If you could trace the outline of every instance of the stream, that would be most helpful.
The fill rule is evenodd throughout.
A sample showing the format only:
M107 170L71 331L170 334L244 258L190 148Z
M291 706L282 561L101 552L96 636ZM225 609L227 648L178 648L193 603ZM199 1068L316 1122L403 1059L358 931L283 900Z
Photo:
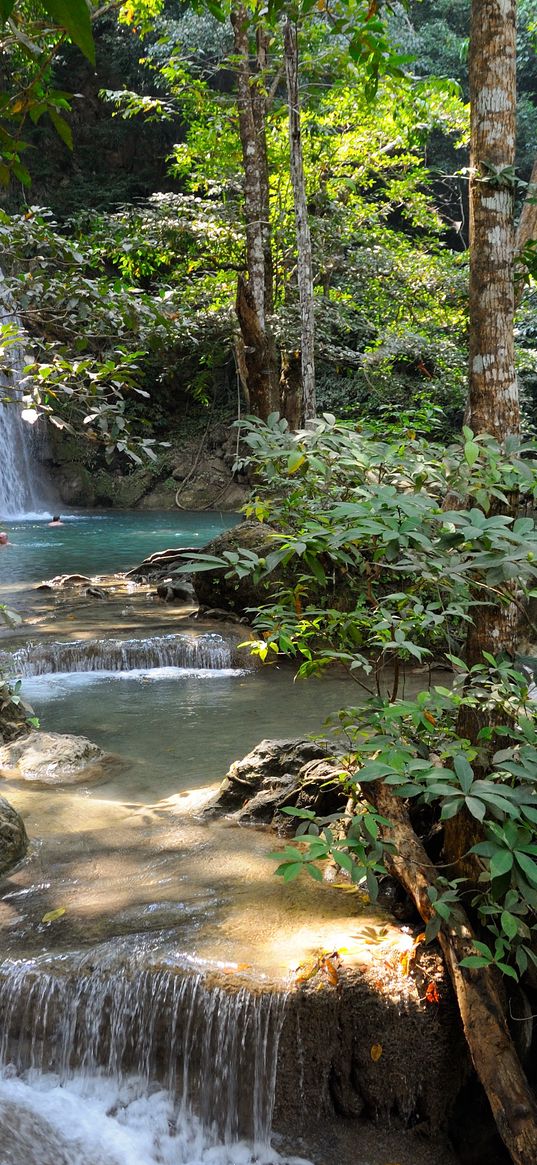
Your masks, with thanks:
M31 842L28 857L1 882L0 1045L0 1165L239 1165L294 1161L304 1155L319 1165L332 1165L304 1129L279 1141L271 1129L278 1088L278 1046L297 993L292 991L293 972L320 951L344 950L347 967L369 968L376 957L367 936L380 915L348 888L301 879L286 886L274 876L276 839L267 831L204 818L203 809L231 764L265 737L285 738L319 732L326 716L358 698L356 685L341 675L300 684L289 667L254 669L241 644L246 629L193 621L192 611L154 603L152 586L133 584L117 575L164 546L202 545L235 518L210 514L106 514L69 515L62 527L50 529L42 516L9 523L10 541L0 560L0 599L23 613L24 633L2 632L0 649L46 731L82 733L111 754L111 764L95 783L39 787L6 775L2 791L23 817ZM445 1161L403 1149L397 1137L370 1141L365 1133L360 1157L349 1149L349 1165ZM35 589L41 579L75 571L108 583L108 599L99 603L80 592ZM402 940L400 928L381 918L387 940L379 961ZM332 1158L348 1165L335 1137ZM305 1053L299 1037L294 1053L298 1066Z

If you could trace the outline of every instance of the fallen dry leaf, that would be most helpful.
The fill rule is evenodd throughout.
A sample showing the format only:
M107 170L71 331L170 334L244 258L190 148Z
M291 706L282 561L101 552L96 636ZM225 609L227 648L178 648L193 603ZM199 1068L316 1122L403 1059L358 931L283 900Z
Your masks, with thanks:
M378 1062L383 1054L383 1049L381 1044L372 1044L370 1051L370 1055L373 1062Z
M48 912L42 917L41 922L44 923L50 923L55 921L61 917L66 913L66 908L60 907Z
M425 992L425 998L428 1003L434 1004L438 1004L440 1002L440 998L436 984L432 980L428 985Z

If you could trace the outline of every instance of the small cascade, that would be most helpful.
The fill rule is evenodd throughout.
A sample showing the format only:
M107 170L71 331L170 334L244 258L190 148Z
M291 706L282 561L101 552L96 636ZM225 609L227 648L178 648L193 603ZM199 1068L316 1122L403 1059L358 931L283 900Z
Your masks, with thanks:
M209 983L197 970L168 965L141 966L131 952L128 964L112 961L95 950L89 954L8 961L0 966L0 1069L31 1079L53 1072L61 1084L72 1080L105 1078L117 1085L136 1077L145 1096L159 1084L175 1099L178 1113L195 1117L215 1140L229 1145L244 1136L258 1146L269 1145L275 1094L278 1046L285 1012L286 994L270 991L254 994L242 987L228 989Z
M45 508L36 474L35 442L36 434L31 426L23 420L21 414L19 384L26 360L20 344L15 344L6 348L0 367L0 520L17 519ZM0 293L0 325L17 324L12 312L6 309L6 293Z
M197 635L168 635L138 639L116 639L42 643L26 646L12 653L3 653L0 657L1 666L11 675L23 678L57 673L146 670L167 667L202 671L223 670L245 666L245 656L237 651L237 645L223 638L220 634L207 632Z

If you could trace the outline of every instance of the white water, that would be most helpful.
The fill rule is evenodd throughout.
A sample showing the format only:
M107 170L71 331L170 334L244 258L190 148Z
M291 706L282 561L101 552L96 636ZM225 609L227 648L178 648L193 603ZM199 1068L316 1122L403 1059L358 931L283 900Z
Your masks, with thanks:
M2 346L2 336L0 330L0 521L33 517L47 508L42 499L38 475L35 471L35 435L31 426L22 419L19 384L26 360L20 344ZM0 291L0 326L18 323L11 312L8 297ZM3 277L0 271L0 288Z
M232 674L237 674L236 667L239 662L236 644L229 641L219 634L210 632L200 634L166 635L141 639L113 639L31 644L11 654L2 652L0 659L6 671L17 676L28 677L62 673L130 672L133 677L139 676L141 670L171 668L198 672L233 669ZM239 663L245 663L243 655Z
M286 995L280 992L252 993L245 988L209 986L199 971L182 970L172 961L163 967L162 956L145 954L143 948L112 943L88 954L10 961L1 964L0 1115L0 1165L249 1165L283 1161L270 1147L279 1040L285 1015ZM239 1140L246 1134L252 1142Z
M62 1083L52 1074L21 1078L10 1076L9 1069L0 1081L0 1165L255 1165L301 1165L298 1158L282 1158L272 1149L241 1142L226 1145L216 1139L193 1114L174 1105L168 1093L161 1090L148 1094L136 1078L129 1078L120 1085L104 1077L78 1078Z

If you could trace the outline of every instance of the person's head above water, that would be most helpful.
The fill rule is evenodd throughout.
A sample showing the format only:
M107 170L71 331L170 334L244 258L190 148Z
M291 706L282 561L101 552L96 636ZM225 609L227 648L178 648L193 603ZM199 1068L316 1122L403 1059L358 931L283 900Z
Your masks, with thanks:
M62 525L63 525L60 515L56 515L52 517L52 519L48 524L49 526Z
M0 545L5 545L9 544L8 534L4 531L0 531Z

